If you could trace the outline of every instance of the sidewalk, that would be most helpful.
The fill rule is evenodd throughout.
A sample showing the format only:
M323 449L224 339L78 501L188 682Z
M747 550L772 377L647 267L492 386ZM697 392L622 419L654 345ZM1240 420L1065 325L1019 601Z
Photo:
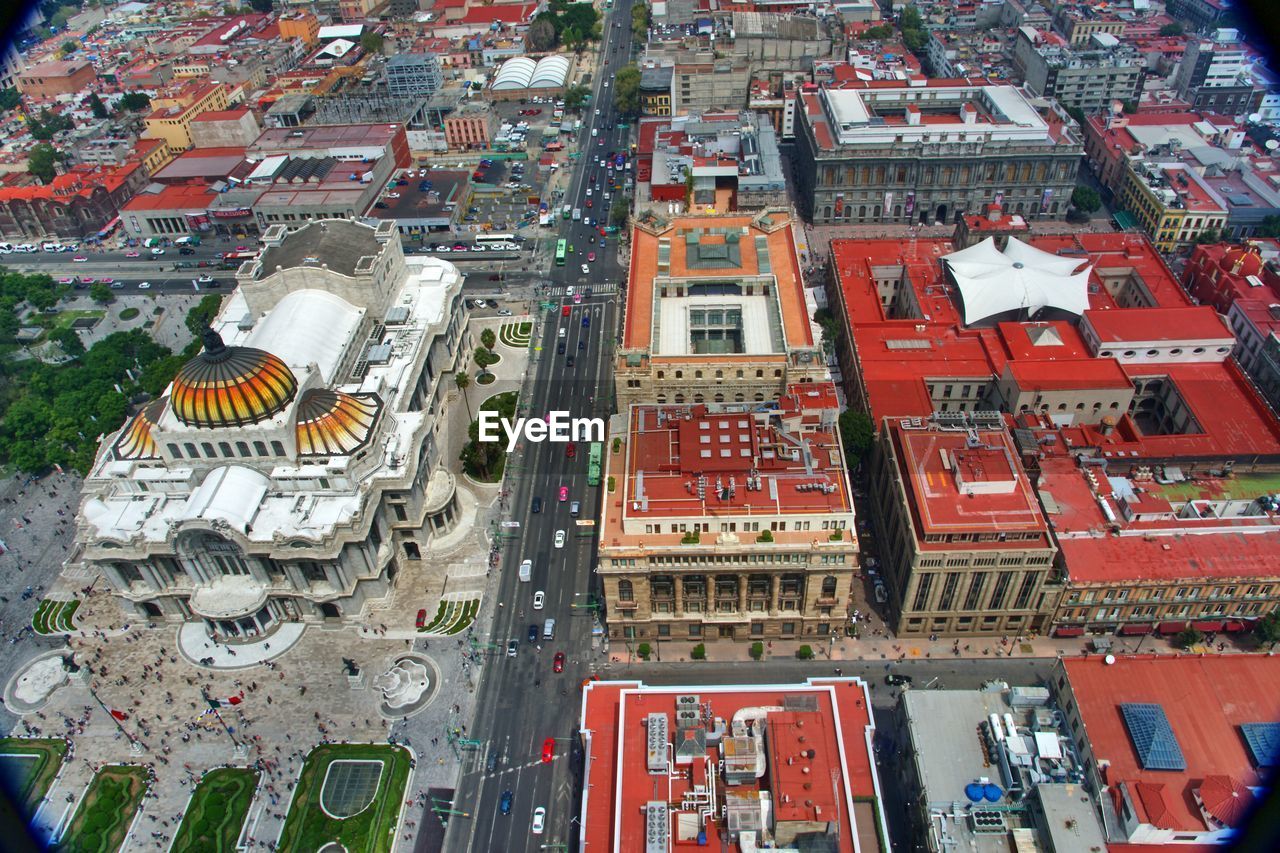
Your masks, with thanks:
M1038 636L1028 637L921 638L898 638L874 636L868 638L841 638L832 643L829 638L819 637L803 640L766 640L763 660L797 659L797 651L803 645L809 645L814 653L813 661L855 662L930 659L1050 658L1095 654L1090 637L1064 638ZM1221 654L1254 653L1261 651L1250 641L1238 642L1220 637L1221 651L1216 642L1183 650L1173 645L1173 638L1154 635L1140 637L1098 636L1111 642L1110 654ZM707 661L751 661L751 641L717 641L703 642ZM681 662L692 660L693 642L649 639L652 661ZM610 661L632 663L641 659L634 653L640 642L631 642L631 651L622 643L611 643Z

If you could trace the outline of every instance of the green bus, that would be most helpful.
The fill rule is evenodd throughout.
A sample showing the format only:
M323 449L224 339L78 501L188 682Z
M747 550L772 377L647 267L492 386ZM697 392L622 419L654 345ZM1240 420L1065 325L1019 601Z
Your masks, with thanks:
M588 486L599 486L601 477L602 459L603 446L601 442L593 442L590 446L589 454L588 475Z
M564 266L567 250L567 241L563 239L559 239L556 246L555 262L557 266Z

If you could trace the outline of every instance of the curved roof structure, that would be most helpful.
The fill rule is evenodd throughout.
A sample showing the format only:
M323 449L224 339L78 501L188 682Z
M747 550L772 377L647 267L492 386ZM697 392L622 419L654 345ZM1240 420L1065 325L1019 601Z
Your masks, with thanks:
M566 57L559 55L547 55L536 62L530 58L523 56L511 58L504 63L495 76L491 88L495 90L514 90L532 88L556 88L563 85L569 73L569 62Z
M1239 780L1231 776L1219 774L1205 776L1198 791L1198 795L1205 811L1226 827L1241 826L1253 806L1253 792Z
M204 333L205 350L182 367L173 382L169 403L175 416L187 426L206 428L248 425L270 419L284 409L293 399L297 391L296 377L279 357L259 349L225 345L218 333L210 329Z
M991 237L981 242L940 259L961 291L965 324L969 325L990 317L1012 311L1025 311L1028 317L1045 308L1055 308L1080 316L1088 307L1088 281L1090 269L1076 271L1085 260L1081 258L1063 257L1043 251L1010 237L1003 253L996 246Z
M132 420L120 434L115 445L114 451L117 458L129 460L148 459L159 459L160 455L153 435L152 429L162 415L168 401L168 397L162 397L148 403Z
M381 400L374 394L353 395L326 389L313 389L305 392L299 403L296 436L299 454L306 456L342 456L350 454L368 441L381 406Z
M326 383L332 383L349 340L358 327L364 312L336 294L316 289L292 291L279 301L245 340L249 346L270 344L275 355L292 368L299 369L315 363Z

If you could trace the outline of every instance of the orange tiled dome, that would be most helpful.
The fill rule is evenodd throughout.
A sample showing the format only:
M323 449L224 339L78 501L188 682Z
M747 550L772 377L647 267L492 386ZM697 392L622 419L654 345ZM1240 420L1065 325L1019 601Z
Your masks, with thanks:
M248 425L272 418L292 401L297 391L297 380L281 359L265 351L248 347L227 347L217 332L210 329L204 335L205 351L184 365L175 378L171 395L171 407L178 419L190 426L208 428Z
M118 458L131 460L142 459L156 459L160 456L151 430L160 417L169 400L165 396L149 402L129 423L121 433L115 445L115 453Z
M353 395L324 389L313 389L304 394L299 404L296 431L298 450L301 455L328 456L347 455L362 446L369 438L381 404L378 396L370 394Z

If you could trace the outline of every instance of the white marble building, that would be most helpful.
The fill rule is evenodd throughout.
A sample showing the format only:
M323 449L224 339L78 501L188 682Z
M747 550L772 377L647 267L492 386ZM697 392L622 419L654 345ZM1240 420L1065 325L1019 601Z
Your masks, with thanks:
M219 639L263 638L283 623L357 619L368 604L388 597L402 561L424 559L433 538L453 528L459 519L454 477L445 467L441 436L446 395L453 383L441 383L468 347L461 273L447 261L404 255L392 221L374 227L345 220L324 220L290 233L280 224L268 230L260 258L245 262L236 274L238 285L205 336L204 351L185 365L165 392L104 441L85 486L76 532L81 560L99 569L119 596L145 619L200 621Z

